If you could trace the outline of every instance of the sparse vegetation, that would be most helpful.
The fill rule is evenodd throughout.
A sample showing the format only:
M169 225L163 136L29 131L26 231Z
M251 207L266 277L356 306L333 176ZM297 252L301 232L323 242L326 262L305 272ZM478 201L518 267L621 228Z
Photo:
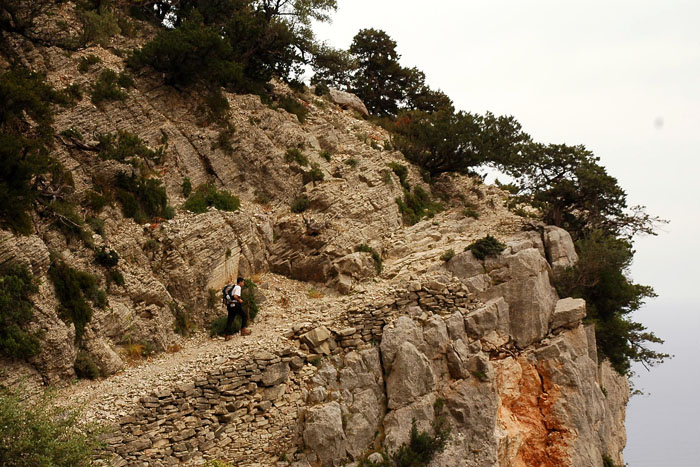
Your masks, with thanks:
M105 267L110 268L115 267L119 261L119 257L116 251L108 249L103 246L95 252L95 259L97 263Z
M443 206L439 203L431 200L429 194L420 186L416 186L412 191L404 190L404 199L397 198L396 202L402 215L404 222L410 226L418 222L424 217L432 218L437 213L443 210Z
M471 207L466 207L462 212L465 217L476 219L479 219L480 215L478 211L475 208Z
M161 146L154 150L150 149L137 135L126 131L121 130L116 133L105 133L97 135L98 141L97 149L99 150L99 156L104 160L115 160L121 162L129 162L133 163L133 158L138 157L156 164L161 164L165 154L165 147Z
M39 353L40 343L36 335L27 332L24 328L33 319L33 305L30 297L39 291L33 276L26 267L10 263L0 266L0 356L16 359L22 359L31 357Z
M41 466L72 467L85 467L90 466L101 446L97 439L100 430L94 425L86 426L80 423L79 413L73 410L59 407L52 403L50 396L46 394L38 400L23 403L17 393L4 389L0 389L0 465L8 467Z
M75 338L76 342L80 342L85 331L85 327L92 317L92 307L87 303L89 299L96 307L105 308L107 304L107 297L105 291L98 288L96 277L91 274L71 267L61 260L55 259L49 268L48 275L54 286L55 293L59 301L58 313L61 318L74 324L76 334Z
M313 183L319 182L324 180L325 176L318 163L312 163L310 171L304 171L302 179L303 183L306 184L310 182L315 182Z
M300 123L305 123L308 113L308 109L301 103L296 99L290 96L285 96L279 99L279 107L290 113L295 115Z
M289 163L295 162L301 166L305 166L309 165L308 158L303 154L299 148L291 147L293 148L288 148L285 154L285 161Z
M494 257L498 256L504 250L506 246L490 235L487 236L475 241L466 248L467 251L471 250L474 256L478 259L483 261L489 256Z
M92 66L101 62L100 58L93 54L90 54L81 58L77 68L80 73L87 73Z
M332 161L331 160L331 154L329 151L325 150L322 150L319 155L325 160L328 162Z
M345 160L344 163L352 168L356 168L358 166L359 162L356 158L349 158Z
M356 250L360 252L365 252L370 254L375 264L375 268L378 274L382 274L383 264L381 256L375 249L368 245L363 243L357 246Z
M310 200L306 196L302 196L294 199L291 205L291 211L294 213L300 213L305 211L309 208L310 204Z
M192 184L189 178L185 177L183 180L181 187L182 193L185 198L189 197L192 191Z
M126 99L128 89L134 86L133 80L126 73L117 73L110 69L105 69L99 76L96 82L91 85L91 99L94 105L99 105L106 101L122 101Z
M263 205L267 205L271 203L273 200L273 196L268 192L264 190L255 190L254 195L255 196L254 201L255 203Z
M176 302L170 302L169 307L175 319L175 323L174 332L183 336L188 336L194 327L190 311Z
M238 210L240 206L240 199L224 189L218 190L213 183L206 183L199 186L191 196L187 200L184 205L185 209L198 214L206 212L210 206L223 211L234 211Z
M75 372L78 377L79 378L95 380L102 375L99 368L92 358L86 351L82 349L78 351L74 365Z
M116 199L121 203L123 212L126 217L132 218L139 223L144 223L154 218L168 218L169 212L166 210L168 201L166 193L161 181L154 178L146 178L138 175L134 172L129 176L124 172L120 172L117 176L115 184L116 186Z
M392 162L387 165L398 177L401 185L405 190L410 190L410 186L407 181L408 171L408 167L404 165L400 164L396 162Z
M456 253L455 253L454 249L449 249L440 256L440 259L445 262L451 261L450 260L454 257Z

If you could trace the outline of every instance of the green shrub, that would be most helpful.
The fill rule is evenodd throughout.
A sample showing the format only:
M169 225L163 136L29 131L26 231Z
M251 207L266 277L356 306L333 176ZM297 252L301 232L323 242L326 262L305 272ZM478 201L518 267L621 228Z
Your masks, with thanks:
M318 163L312 163L311 167L313 167L308 171L304 171L302 179L304 184L311 182L318 182L323 181L325 177L323 172L320 167Z
M22 328L33 319L33 306L30 296L38 292L37 285L30 271L24 266L7 263L0 267L0 355L10 358L20 359L31 357L38 354L40 349L40 342L36 336L27 332Z
M300 149L296 148L288 148L285 154L285 161L289 163L294 162L301 166L307 166L309 163L308 158L302 153Z
M300 123L304 123L307 117L309 111L305 106L294 98L290 96L285 96L279 99L279 107L290 113L295 115Z
M216 289L210 288L208 289L207 302L207 307L211 309L215 308L219 301L219 293Z
M466 208L462 211L462 212L465 217L473 218L474 219L478 219L480 216L479 212L474 208L470 207Z
M268 192L264 190L255 190L254 194L255 196L254 201L255 203L265 205L271 203L273 200L273 196Z
M110 283L113 283L122 288L125 284L125 279L122 273L117 269L111 269L108 273L107 277L108 281L108 287Z
M206 212L208 208L213 206L217 209L224 211L236 211L240 206L240 199L225 190L217 190L213 183L206 183L199 186L191 196L187 200L184 205L185 209L198 214Z
M241 89L244 83L244 70L242 64L238 62L233 47L221 33L221 28L210 27L203 24L201 15L195 12L177 28L161 29L155 38L140 49L136 49L128 59L128 65L136 70L149 66L164 74L166 83L176 85L188 85L201 82L215 86L227 86Z
M104 160L115 160L121 162L128 162L134 157L141 157L157 164L161 164L165 153L165 146L161 146L154 150L150 149L138 136L127 131L120 130L116 133L105 133L97 135L98 141L97 149L99 150L99 156Z
M76 466L85 467L90 466L102 446L96 439L99 431L95 425L86 426L79 422L80 414L72 409L57 407L46 394L38 400L23 403L17 394L3 389L0 393L0 465L8 467L41 466L72 467Z
M345 164L353 168L358 167L356 166L360 163L359 162L357 159L353 158L349 158L344 161Z
M81 216L75 210L74 206L64 201L52 201L47 207L45 214L53 218L53 225L64 234L67 239L80 238L86 238L85 232L83 228L84 222Z
M93 380L102 375L99 368L90 355L84 350L79 350L77 354L74 366L75 371L78 378L89 379Z
M32 220L29 214L37 197L37 176L48 172L52 162L49 151L53 140L53 110L51 104L60 101L58 93L47 83L44 75L32 72L24 68L13 68L0 73L0 174L0 226L8 228L16 233L28 234L32 232ZM27 119L31 119L32 125L27 125Z
M81 58L77 68L80 73L87 73L92 66L96 64L101 62L100 58L93 54L89 54L89 55Z
M300 213L306 211L310 206L310 201L307 196L302 196L294 199L291 205L291 211L294 213Z
M404 190L404 199L398 198L396 200L405 223L412 225L418 222L424 217L432 217L443 209L441 204L431 200L427 192L421 186L416 186L411 194L409 190Z
M87 223L93 231L99 235L104 236L104 222L103 220L96 217L90 217L87 219Z
M386 165L396 174L400 181L401 186L406 189L410 189L410 186L407 181L408 171L408 167L404 165L394 162L392 162Z
M95 259L97 263L103 266L108 268L115 267L118 263L119 257L116 251L108 249L103 246L95 252Z
M181 187L183 196L187 199L189 197L192 191L192 184L189 178L187 177L186 176L183 180Z
M65 137L74 139L79 141L83 141L83 137L81 132L73 127L70 127L72 128L62 130L59 134L60 135Z
M357 251L362 252L370 253L371 256L375 264L375 268L377 272L377 274L381 274L383 268L383 264L381 256L376 250L368 245L363 243L359 245L356 249Z
M122 73L117 73L110 69L105 69L99 76L97 80L91 85L91 99L94 105L98 105L105 101L124 101L128 95L125 90L133 86L133 81L129 76Z
M466 248L467 252L470 249L475 257L480 260L484 260L487 256L496 257L507 247L489 234L487 236L475 241Z
M385 151L389 151L393 150L393 147L390 141L391 140L385 140L383 143L383 147Z
M447 262L451 260L455 255L456 254L454 250L455 249L449 249L441 255L440 259L445 262Z
M210 325L210 337L219 336L223 336L225 332L226 322L227 324L227 314L214 320ZM241 321L239 317L236 317L233 324L234 332L239 332L241 325Z
M433 459L436 454L443 451L449 437L450 431L442 416L438 416L435 423L433 425L434 435L431 435L427 432L423 431L419 433L417 428L415 419L412 420L412 425L409 443L400 446L393 455L392 459L396 467L427 467Z
M235 131L231 125L226 128L221 130L218 134L216 141L212 145L212 150L216 149L220 149L230 156L234 150L231 139Z
M85 194L83 200L83 204L94 212L99 213L104 207L107 203L106 198L102 195L92 190L88 190Z
M259 311L259 306L257 298L257 284L254 283L252 279L245 279L243 287L241 293L241 297L244 301L243 307L244 311L248 313L249 319L251 323L255 320Z
M322 150L319 155L328 162L332 161L331 160L331 154L329 151L325 150Z
M167 200L167 194L160 180L156 179L147 179L134 173L128 176L125 172L121 172L117 175L116 182L116 198L122 205L123 214L127 217L133 218L137 223L143 223L154 217L166 217Z
M86 299L92 301L94 305L100 308L105 308L107 304L106 292L98 288L96 279L92 274L72 268L60 260L54 260L49 269L48 274L54 286L55 293L59 301L58 314L63 319L74 324L76 332L76 342L80 342L85 331L85 327L92 317L92 309Z
M603 466L604 467L617 467L613 460L612 459L609 455L606 454L602 456Z
M322 81L316 84L315 87L314 91L315 95L320 97L326 95L330 94L330 89L326 83Z
M175 318L175 325L174 332L180 335L184 336L188 336L194 327L190 311L188 309L181 307L177 302L171 302L169 305L172 313Z
M83 28L81 42L84 44L98 44L104 47L108 45L110 38L122 32L118 24L117 17L105 8L102 8L98 11L82 11L80 15L83 24Z

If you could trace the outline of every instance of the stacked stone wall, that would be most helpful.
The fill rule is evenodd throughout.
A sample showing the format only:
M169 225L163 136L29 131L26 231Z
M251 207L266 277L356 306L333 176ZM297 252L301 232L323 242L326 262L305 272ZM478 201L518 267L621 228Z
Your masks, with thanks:
M263 350L251 357L225 363L202 378L176 387L155 392L141 399L134 413L121 419L119 424L105 440L114 466L146 464L155 466L202 462L207 459L226 459L236 465L271 465L287 452L293 452L300 443L299 418L305 404L307 383L317 370L315 366L324 356L345 353L380 343L383 329L411 306L419 306L424 310L446 315L458 310L465 313L476 306L473 299L459 283L446 285L435 282L422 286L416 282L366 306L351 307L334 320L327 323L305 323L294 327L288 334L291 347L273 352ZM305 335L323 325L329 326L328 336L315 348Z

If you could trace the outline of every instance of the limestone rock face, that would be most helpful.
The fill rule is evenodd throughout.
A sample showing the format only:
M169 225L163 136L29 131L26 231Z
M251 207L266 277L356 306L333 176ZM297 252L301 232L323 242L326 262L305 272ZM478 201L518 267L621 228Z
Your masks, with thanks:
M559 300L556 305L552 318L551 328L554 329L561 327L575 328L579 325L581 320L586 317L586 302L582 299L575 299L570 297Z
M386 381L387 387L388 405L390 409L394 409L406 406L418 397L433 391L435 383L435 377L427 357L409 342L404 342L399 348L390 373Z
M365 105L360 98L353 94L335 89L336 88L330 88L330 97L333 102L344 108L348 108L356 111L366 117L370 115Z
M564 229L554 226L546 226L544 230L545 247L548 255L553 272L556 275L560 274L570 267L574 266L578 260L578 256L575 250L573 242L569 233Z
M315 452L324 465L333 465L334 459L341 459L345 454L345 435L343 429L342 413L340 406L337 402L329 402L329 403L309 408L306 414L306 424L303 434L303 438L306 445Z

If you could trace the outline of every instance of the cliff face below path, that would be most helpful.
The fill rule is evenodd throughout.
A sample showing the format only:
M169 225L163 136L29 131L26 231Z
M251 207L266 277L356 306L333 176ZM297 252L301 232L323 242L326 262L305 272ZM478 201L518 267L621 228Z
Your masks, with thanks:
M34 296L34 317L29 330L39 332L42 351L28 362L2 361L0 384L37 392L47 385L59 386L59 404L84 404L86 419L108 423L107 449L113 465L203 464L208 459L225 459L236 465L337 465L359 461L376 451L393 451L408 440L414 418L418 429L432 433L437 418L451 427L446 449L433 460L434 466L601 466L605 455L620 465L625 442L624 415L629 392L627 381L597 359L594 330L583 323L586 303L557 295L552 280L577 259L569 234L559 228L534 225L506 209L508 193L464 175L444 176L428 185L400 152L393 150L389 133L364 119L354 96L295 93L281 83L272 83L275 101L287 95L309 110L305 121L254 96L224 93L231 110L214 120L203 118L204 95L165 86L157 76L138 76L125 101L93 105L86 94L74 107L57 109L54 156L71 172L77 201L135 165L97 157L98 136L128 130L152 148L163 147L163 159L148 166L149 177L161 180L175 211L174 219L138 224L124 215L117 201L96 213L79 205L79 215L103 221L103 232L92 234L91 243L68 239L37 213L34 234L22 237L0 230L0 264L15 262L27 265L37 279L39 293ZM124 70L123 50L139 45L145 38L113 38L110 48L90 47L74 52L31 44L23 37L8 33L6 39L29 68L42 71L57 88L77 83L87 90L103 69ZM58 301L47 271L56 257L77 269L92 273L106 289L106 269L95 262L95 250L103 246L116 252L124 284L110 284L107 307L95 308L79 343L74 325L57 313ZM250 336L227 341L208 338L207 326L222 313L218 290L238 274L257 278L262 310ZM390 163L407 166L406 182L444 200L445 210L412 226L404 226L397 201L405 192ZM185 210L182 183L187 177L195 188L206 181L240 196L242 208L232 213L211 208L200 215ZM498 257L477 260L465 247L490 233L508 245ZM103 379L75 381L75 362L79 352L95 363ZM132 345L148 346L155 354L135 364L127 356ZM86 73L78 72L79 61L92 53L101 61ZM174 331L183 315L196 331L187 339ZM309 210L292 214L290 204L301 195L309 199ZM290 148L299 150L310 162L306 167L285 156ZM55 18L70 21L73 5L66 1ZM307 182L311 164L316 164L324 179ZM226 128L236 128L223 146L220 135ZM456 253L448 262L440 258L451 249ZM479 213L478 220L466 214L466 207Z

